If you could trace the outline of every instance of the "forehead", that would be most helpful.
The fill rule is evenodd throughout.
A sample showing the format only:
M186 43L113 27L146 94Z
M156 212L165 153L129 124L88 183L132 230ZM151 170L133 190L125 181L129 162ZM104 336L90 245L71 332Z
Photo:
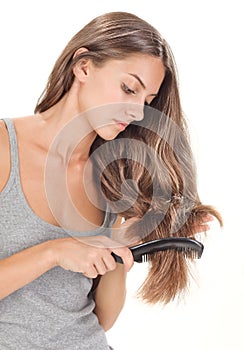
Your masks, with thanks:
M136 54L127 56L125 59L119 60L110 60L105 64L104 69L105 67L109 70L107 73L113 74L125 74L129 75L131 74L135 74L140 77L147 89L152 90L158 90L163 80L165 73L165 69L161 58L156 57L148 55Z

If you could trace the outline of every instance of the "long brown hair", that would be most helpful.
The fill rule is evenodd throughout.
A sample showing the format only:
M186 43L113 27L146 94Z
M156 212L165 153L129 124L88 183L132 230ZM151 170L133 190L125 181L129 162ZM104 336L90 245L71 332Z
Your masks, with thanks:
M91 148L90 154L95 165L94 178L100 178L103 193L111 205L112 209L127 219L138 218L128 231L128 234L136 234L144 241L171 236L194 237L195 231L195 225L201 224L205 216L209 214L215 216L222 226L221 215L212 207L201 203L197 191L195 166L186 125L180 102L176 67L173 55L169 46L156 29L140 18L132 14L123 12L113 12L99 16L89 23L72 38L58 59L49 78L47 85L35 108L35 112L44 112L58 102L70 89L74 80L73 67L80 59L87 58L92 60L95 65L100 66L109 59L122 59L133 53L139 53L161 58L166 71L165 77L157 95L153 100L149 107L145 106L145 116L142 123L134 123L129 126L112 141L106 141L97 136ZM149 269L148 274L138 293L142 299L150 303L162 302L167 303L187 288L189 277L188 261L182 253L171 251L152 254L149 259ZM84 46L88 50L74 57L75 51ZM132 200L134 192L138 193L136 201ZM108 166L108 157L114 159ZM120 207L122 198L125 206ZM138 142L139 146L135 150L135 146ZM142 237L141 232L146 232ZM136 181L127 181L132 179Z

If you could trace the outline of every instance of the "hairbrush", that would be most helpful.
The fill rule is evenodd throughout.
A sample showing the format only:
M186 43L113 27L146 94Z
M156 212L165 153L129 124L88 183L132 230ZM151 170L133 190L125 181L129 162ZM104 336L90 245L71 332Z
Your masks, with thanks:
M153 253L163 251L173 250L182 253L186 258L195 259L200 259L204 248L203 244L198 241L194 239L182 237L168 237L170 238L165 238L154 240L140 244L135 246L129 247L132 253L135 262L141 263L148 261L148 256ZM111 253L117 263L123 263L122 258L114 253Z

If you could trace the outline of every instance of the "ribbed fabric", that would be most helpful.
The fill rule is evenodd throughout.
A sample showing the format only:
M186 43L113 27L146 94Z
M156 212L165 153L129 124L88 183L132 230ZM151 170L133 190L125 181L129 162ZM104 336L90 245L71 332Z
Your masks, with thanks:
M32 282L8 296L0 301L0 350L55 350L105 350L109 349L104 331L99 324L96 316L93 311L95 305L90 292L93 281L80 273L76 273L57 267L50 270ZM45 221L35 214L29 205L22 190L19 171L18 146L13 120L8 118L4 119L9 135L11 155L11 172L7 183L0 195L0 260L26 248L36 245L48 240L74 235L75 231L68 231ZM103 226L93 231L79 232L79 236L98 235L110 235L112 225L116 219L116 214L112 213L107 205Z

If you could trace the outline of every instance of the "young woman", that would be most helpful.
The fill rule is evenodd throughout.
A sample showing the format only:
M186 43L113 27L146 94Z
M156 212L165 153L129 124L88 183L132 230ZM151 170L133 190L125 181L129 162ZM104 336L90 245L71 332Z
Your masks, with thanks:
M91 349L102 350L109 349L104 332L112 327L124 304L126 275L133 264L133 257L128 246L136 242L171 236L193 237L196 232L208 230L207 222L214 216L221 222L220 216L212 207L202 205L198 197L192 156L180 103L174 60L168 44L152 26L133 14L117 12L100 16L92 21L73 37L58 59L49 78L47 86L35 109L35 115L14 119L0 120L0 286L0 349ZM168 302L184 289L188 280L187 262L182 254L176 252L154 253L150 258L150 270L141 292L142 299L152 303ZM110 252L120 256L125 264L116 264Z

